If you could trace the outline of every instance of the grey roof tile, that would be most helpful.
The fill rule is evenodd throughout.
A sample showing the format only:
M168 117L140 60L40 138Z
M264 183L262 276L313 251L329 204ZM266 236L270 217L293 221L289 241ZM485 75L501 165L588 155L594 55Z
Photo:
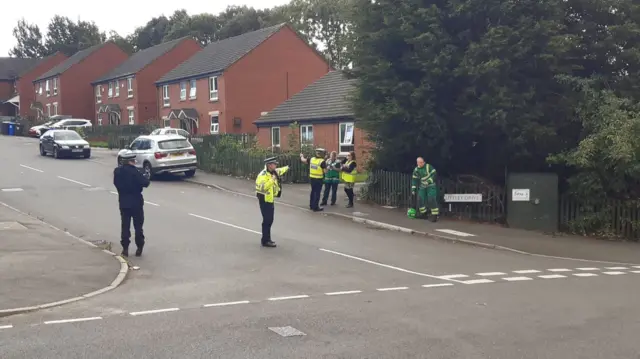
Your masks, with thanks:
M286 25L285 23L221 40L210 44L192 57L159 79L155 84L165 83L184 79L200 75L204 75L223 71L259 45Z
M20 77L20 75L36 66L43 59L31 59L8 57L0 57L0 80L4 81L13 80Z
M102 44L96 45L83 50L79 51L75 54L34 80L35 82L56 76L62 74L73 66L79 63L85 59L93 53L109 43L109 41Z
M182 38L166 42L143 50L135 53L130 58L107 74L94 81L92 84L95 84L112 80L135 74L157 59L173 49L183 41L190 37L184 37Z
M268 124L309 120L328 119L344 117L353 117L354 113L348 96L352 93L354 86L356 80L346 78L344 74L340 71L331 71L324 76L284 102L264 116L254 122L258 126Z

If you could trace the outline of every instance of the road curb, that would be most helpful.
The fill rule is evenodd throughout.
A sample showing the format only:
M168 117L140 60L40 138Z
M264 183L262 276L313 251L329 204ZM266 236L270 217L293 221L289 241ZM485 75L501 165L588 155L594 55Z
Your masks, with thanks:
M129 266L126 260L120 256L110 251L104 250L102 251L116 259L120 264L120 270L118 274L111 284L101 289L79 296L63 300L43 304L34 306L0 310L0 317L5 317L13 315L26 313L59 306L89 298L105 293L116 288L125 280L129 270ZM0 202L1 205L16 212L34 219L44 224L57 231L59 231L70 237L75 239L93 248L99 248L96 245L72 234L66 231L60 229L51 224L11 206L3 202Z
M368 225L383 229L421 236L456 244L463 244L471 246L489 249L505 251L522 255L533 256L552 259L569 260L573 261L597 263L604 263L622 265L640 265L639 263L634 263L610 261L596 260L568 257L547 255L523 251L513 248L487 243L452 237L433 233L417 231L412 229L383 222L375 221L364 218L333 212L323 212L323 214L349 219L357 223ZM242 196L255 198L253 196L232 190L213 184L201 182L196 179L187 179L186 182ZM296 205L278 201L278 204L287 206L306 211L311 212L308 208L301 207Z

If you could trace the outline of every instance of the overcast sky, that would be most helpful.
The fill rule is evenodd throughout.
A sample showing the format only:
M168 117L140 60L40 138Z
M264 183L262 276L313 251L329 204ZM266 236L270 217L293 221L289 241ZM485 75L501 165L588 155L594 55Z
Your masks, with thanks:
M168 17L176 10L184 8L191 15L206 12L216 14L220 12L230 5L245 5L257 8L267 8L288 3L288 0L220 0L208 2L202 2L158 0L146 2L127 0L113 0L106 2L85 2L65 0L52 1L48 0L33 0L23 3L13 1L14 6L5 7L2 12L2 19L0 23L0 57L7 56L10 49L15 46L15 42L12 31L19 19L24 18L29 22L37 24L44 33L50 18L57 14L76 20L94 21L102 31L108 32L113 29L123 36L130 34L136 27L144 25L150 19L164 14Z

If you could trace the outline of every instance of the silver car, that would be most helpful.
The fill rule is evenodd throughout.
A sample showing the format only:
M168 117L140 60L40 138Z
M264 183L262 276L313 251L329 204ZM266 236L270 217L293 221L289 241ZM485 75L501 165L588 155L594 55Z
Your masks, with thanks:
M182 173L187 177L192 177L196 174L197 160L196 153L192 145L186 138L176 135L160 135L148 136L144 135L137 138L128 146L118 153L118 164L121 163L120 155L125 152L131 152L136 154L136 166L141 169L144 175L150 178L158 174L169 173L173 174Z

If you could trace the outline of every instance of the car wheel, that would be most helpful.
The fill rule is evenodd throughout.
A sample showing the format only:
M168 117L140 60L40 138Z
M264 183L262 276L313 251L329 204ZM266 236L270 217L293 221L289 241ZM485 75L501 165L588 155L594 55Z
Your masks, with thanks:
M152 170L151 166L149 162L145 162L143 165L143 174L147 179L151 180L152 176Z
M58 148L56 147L54 147L53 152L53 156L55 159L59 159L60 157L58 150Z
M196 170L189 170L184 172L185 177L190 178L194 176L196 172Z
M91 153L90 152L86 154L84 154L84 158L87 159L89 159L91 157Z
M40 155L42 156L46 156L46 151L45 151L43 146L41 144L39 147Z

